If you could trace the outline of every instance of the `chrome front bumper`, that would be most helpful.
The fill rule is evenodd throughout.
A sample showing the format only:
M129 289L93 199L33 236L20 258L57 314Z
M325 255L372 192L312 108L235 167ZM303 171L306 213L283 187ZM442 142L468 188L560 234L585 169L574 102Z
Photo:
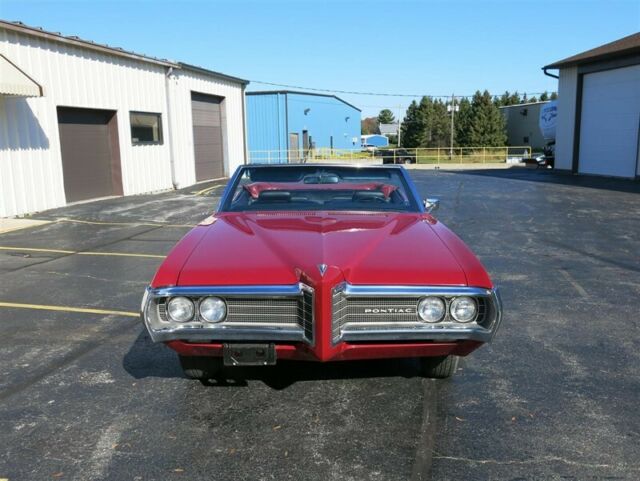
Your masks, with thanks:
M448 341L471 340L482 342L490 342L502 322L502 303L497 288L491 289L468 287L408 286L357 286L344 283L335 287L333 291L332 339L334 344L343 341L353 342L372 341ZM453 297L460 296L474 297L481 308L476 319L468 323L455 322L448 314L444 321L432 324L421 322L415 309L407 309L407 306L417 306L419 299L426 296L437 296L443 298L448 304ZM366 305L370 308L376 306L384 306L380 310L396 307L404 307L409 312L398 314L363 314Z
M317 327L314 317L314 290L307 285L301 283L292 285L254 286L205 286L146 289L141 308L141 316L153 342L180 340L197 342L226 341L265 341L298 342L314 345ZM332 313L327 328L332 330L332 344L343 342L402 342L435 341L448 342L466 340L490 342L502 322L502 305L498 290L466 287L398 286L356 286L343 283L332 290ZM386 314L394 306L416 306L419 299L425 296L440 296L448 302L455 296L473 296L482 310L473 322L461 324L448 317L442 322L431 324L420 322L415 309L407 308L400 313ZM186 296L195 300L207 296L222 297L228 304L228 316L223 322L213 324L197 318L187 323L178 323L169 319L162 307L164 302L173 296ZM370 307L385 306L372 313Z
M189 287L147 288L141 305L141 317L154 343L175 340L198 341L209 342L213 340L230 341L276 341L313 343L313 289L300 283L293 285L250 286L201 286ZM179 323L171 320L163 310L163 303L168 299L175 296L184 296L196 300L208 296L216 296L224 299L228 307L227 319L215 324L206 322L198 317L187 323Z

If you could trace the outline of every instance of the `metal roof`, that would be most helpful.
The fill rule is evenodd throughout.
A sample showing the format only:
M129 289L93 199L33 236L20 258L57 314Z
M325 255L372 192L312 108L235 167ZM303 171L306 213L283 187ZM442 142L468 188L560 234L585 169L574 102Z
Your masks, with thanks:
M249 80L243 79L207 69L201 67L179 62L180 68L184 70L188 70L203 74L216 76L226 80L241 83L245 85L249 84L250 82Z
M381 134L394 135L396 135L398 131L398 125L397 121L392 123L386 124L379 124L378 127L380 131Z
M165 66L178 67L178 63L165 59L161 59L143 54L140 54L117 47L96 43L92 41L82 39L76 36L65 36L58 32L47 31L39 27L32 27L18 21L14 22L0 20L0 27L12 31L72 45L99 51L136 60L157 64Z
M257 95L280 94L293 94L315 96L334 98L343 103L361 112L361 109L335 95L329 94L314 93L301 91L287 90L267 90L265 91L256 91L246 92L246 95Z
M32 27L18 21L14 22L0 20L0 28L24 34L88 49L135 60L178 69L189 70L247 85L249 81L210 70L204 68L166 59L162 59L144 54L141 54L121 48L82 39L76 36L65 36L58 32L47 31L39 27Z
M543 67L543 69L556 69L584 64L592 62L636 54L640 54L640 32L638 32L620 39L600 46L558 61Z
M505 109L519 107L525 107L535 105L545 104L551 102L551 100L546 100L548 101L542 101L532 102L513 104L501 106L497 107L500 109Z

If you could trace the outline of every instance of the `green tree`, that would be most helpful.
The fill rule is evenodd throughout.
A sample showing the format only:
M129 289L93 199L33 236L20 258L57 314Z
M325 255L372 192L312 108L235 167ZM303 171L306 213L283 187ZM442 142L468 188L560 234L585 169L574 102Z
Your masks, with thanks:
M558 96L557 92L552 92L550 96L550 100L557 100Z
M545 91L540 95L540 99L538 99L542 102L547 101L549 100L549 96L547 92Z
M366 117L361 122L361 131L362 135L379 134L379 129L377 117Z
M426 147L444 147L450 145L450 140L451 126L449 114L447 110L447 103L439 99L432 102L428 118L427 119L427 143ZM457 100L455 104L459 104Z
M403 121L401 127L401 141L402 147L413 148L420 147L424 139L424 120L423 115L417 102L414 100L408 107Z
M471 146L469 135L471 122L471 102L466 98L462 98L459 103L459 109L455 116L455 146Z
M512 93L505 91L495 102L498 107L512 105L521 103L521 99L519 93L516 91Z
M538 99L534 96L532 97L527 101L533 103L538 102Z
M467 146L504 146L506 142L506 130L504 118L496 105L492 101L492 97L486 89L483 93L477 91L473 97L469 111L467 131L463 135Z
M403 147L413 148L424 147L441 147L449 145L450 131L450 123L447 111L447 104L440 100L425 96L418 103L414 101L408 108L405 118L402 124L402 134L401 139Z
M378 116L378 122L381 124L389 124L394 122L395 118L391 110L389 109L385 109L381 110Z

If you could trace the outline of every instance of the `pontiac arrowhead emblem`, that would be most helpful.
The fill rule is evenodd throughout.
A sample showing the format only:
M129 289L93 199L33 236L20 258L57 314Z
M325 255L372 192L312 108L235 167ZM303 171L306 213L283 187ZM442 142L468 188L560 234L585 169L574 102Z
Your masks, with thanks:
M325 264L320 264L317 266L320 272L321 276L325 276L324 275L326 271L328 266Z

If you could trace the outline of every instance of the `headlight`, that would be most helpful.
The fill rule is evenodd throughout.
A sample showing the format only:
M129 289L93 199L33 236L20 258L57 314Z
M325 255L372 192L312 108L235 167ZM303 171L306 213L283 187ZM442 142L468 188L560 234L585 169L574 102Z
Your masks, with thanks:
M477 311L477 303L472 297L457 297L451 302L450 309L451 316L458 322L465 323L472 321L476 317Z
M418 313L421 319L426 322L433 323L441 321L444 317L446 312L446 306L444 301L438 297L424 297L418 304Z
M172 320L178 322L186 322L192 319L194 315L195 309L194 303L189 298L183 297L174 297L167 303L167 313Z
M215 297L205 297L200 303L199 308L200 314L205 321L215 323L222 321L226 316L226 304L222 299Z

